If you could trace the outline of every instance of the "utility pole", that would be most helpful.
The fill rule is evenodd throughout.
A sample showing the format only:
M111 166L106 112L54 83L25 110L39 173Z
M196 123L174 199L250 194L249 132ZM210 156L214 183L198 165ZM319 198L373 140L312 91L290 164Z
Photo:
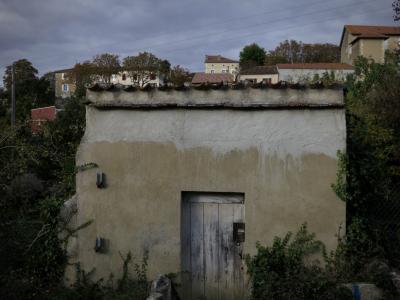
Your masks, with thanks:
M15 65L13 62L12 67L12 75L11 94L11 124L13 128L15 126L16 118L16 108L15 89Z

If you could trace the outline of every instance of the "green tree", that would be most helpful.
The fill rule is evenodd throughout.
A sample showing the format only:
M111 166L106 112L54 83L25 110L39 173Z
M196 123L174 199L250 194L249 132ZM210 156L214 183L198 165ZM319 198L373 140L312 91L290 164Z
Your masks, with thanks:
M38 78L38 73L37 69L33 67L32 63L25 59L21 59L13 63L15 67L15 75L16 107L16 113L17 119L24 120L30 115L30 109L38 107L53 105L53 91L50 82L46 77ZM11 103L11 87L12 77L11 75L12 65L8 65L6 69L3 78L4 85L6 88L6 92L7 106L10 107Z
M119 56L115 54L105 53L101 54L99 54L94 57L92 62L94 67L94 73L99 77L101 81L107 84L111 83L111 79L112 75L117 74L120 72L120 63Z
M162 65L162 61L153 54L148 52L139 53L137 56L129 56L123 59L123 69L128 72L128 74L131 79L133 83L141 87L145 86L149 81L154 80L159 72ZM164 62L164 69L166 64Z
M400 19L400 0L394 0L392 4L392 5L394 12L394 16L393 16L395 21L399 21Z
M178 65L171 70L170 82L171 81L175 86L179 87L183 86L185 83L190 81L190 72L186 69L183 68Z
M263 65L265 60L266 54L266 50L255 43L254 43L244 47L240 53L240 62L241 68L247 68L252 66Z
M345 156L341 156L341 160L338 184L334 187L339 195L347 201L348 223L351 224L353 219L359 219L370 239L384 252L384 256L393 264L400 265L399 254L400 239L397 233L400 229L397 216L400 212L399 198L400 194L400 80L400 67L395 64L383 64L369 63L366 58L360 58L355 65L355 75L348 81L348 92L346 98L347 124L347 152ZM343 177L347 180L339 180Z

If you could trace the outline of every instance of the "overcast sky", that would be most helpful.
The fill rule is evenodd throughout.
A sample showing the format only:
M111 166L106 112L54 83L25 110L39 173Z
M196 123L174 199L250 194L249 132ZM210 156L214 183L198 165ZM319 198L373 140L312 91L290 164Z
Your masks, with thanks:
M393 22L392 0L193 0L0 0L0 72L4 75L4 68L13 61L22 58L28 58L42 74L52 70L71 67L77 62L92 58L95 54L107 52L119 54L121 58L136 54L140 51L149 51L161 58L167 59L174 65L178 64L188 68L192 71L202 71L204 56L208 54L218 54L237 59L240 51L247 44L255 42L267 49L273 49L281 40L294 39L306 42L322 42L339 43L343 24L400 25Z

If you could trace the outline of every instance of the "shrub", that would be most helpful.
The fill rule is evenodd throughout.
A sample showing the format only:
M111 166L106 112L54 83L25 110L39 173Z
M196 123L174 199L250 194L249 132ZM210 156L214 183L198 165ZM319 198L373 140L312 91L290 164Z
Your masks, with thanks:
M246 261L251 281L251 295L252 299L271 299L275 300L284 299L352 299L351 291L340 286L337 278L327 271L331 268L322 267L317 260L311 260L317 255L325 257L325 249L323 243L315 239L315 235L308 232L306 224L304 224L294 236L290 232L283 238L276 237L273 242L272 246L268 247L262 246L257 242L257 254L252 257L247 254Z

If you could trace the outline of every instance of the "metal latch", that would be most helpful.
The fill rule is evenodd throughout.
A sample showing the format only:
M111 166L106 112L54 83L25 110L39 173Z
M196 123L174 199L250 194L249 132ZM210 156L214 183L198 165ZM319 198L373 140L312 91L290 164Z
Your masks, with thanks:
M236 222L234 223L233 224L233 238L234 242L239 243L243 243L245 240L245 223L242 223Z

